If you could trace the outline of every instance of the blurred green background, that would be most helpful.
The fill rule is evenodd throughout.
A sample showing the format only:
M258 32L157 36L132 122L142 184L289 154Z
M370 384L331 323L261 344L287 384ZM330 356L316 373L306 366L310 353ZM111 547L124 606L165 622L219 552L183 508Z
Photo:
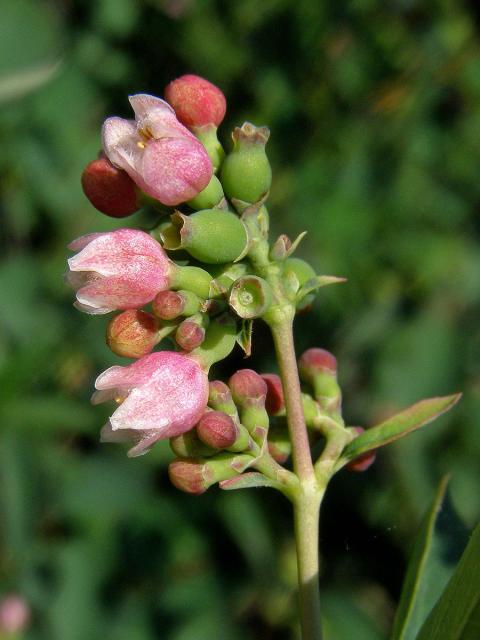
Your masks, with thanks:
M109 409L88 404L96 374L117 361L104 344L105 318L91 318L72 309L73 293L62 283L68 241L84 233L122 225L95 212L81 192L79 174L100 148L99 127L105 115L129 115L127 94L141 91L159 95L171 79L187 71L206 76L224 90L230 107L220 135L228 145L229 129L247 119L272 129L268 150L275 171L270 208L275 233L309 231L300 251L320 272L348 277L348 284L323 290L312 311L297 320L298 350L315 345L331 349L338 357L348 423L368 425L422 397L464 391L462 404L432 427L382 451L367 474L340 473L326 500L322 524L323 591L327 640L380 640L388 635L413 537L441 475L451 471L453 501L469 527L479 517L480 303L480 10L474 0L354 0L342 3L332 0L2 0L0 7L0 501L0 593L22 593L33 610L27 640L217 640L295 638L295 565L289 505L269 489L223 494L216 487L199 499L176 492L166 480L169 447L160 445L146 457L129 461L122 446L98 444L98 433ZM221 367L224 376L245 365L265 371L274 367L268 333L258 325L254 338L255 357L245 362L239 353Z

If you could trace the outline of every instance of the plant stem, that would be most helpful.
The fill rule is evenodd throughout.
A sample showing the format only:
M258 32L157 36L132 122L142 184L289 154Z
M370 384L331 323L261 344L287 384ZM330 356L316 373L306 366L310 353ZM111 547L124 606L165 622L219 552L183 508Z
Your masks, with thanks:
M294 518L299 592L300 620L303 640L322 640L320 606L319 577L318 542L319 512L322 494L316 491L309 495L305 493L294 500Z
M292 498L293 503L299 590L300 619L303 640L322 640L320 609L318 547L319 511L324 489L319 486L314 471L304 414L293 336L293 313L288 313L290 307L286 306L283 313L269 323L274 341L284 394L287 420L292 448L293 467L300 483Z
M287 420L292 448L292 454L294 470L301 482L315 482L315 477L304 414L293 336L293 313L291 319L287 313L283 320L269 323L273 336L284 394Z

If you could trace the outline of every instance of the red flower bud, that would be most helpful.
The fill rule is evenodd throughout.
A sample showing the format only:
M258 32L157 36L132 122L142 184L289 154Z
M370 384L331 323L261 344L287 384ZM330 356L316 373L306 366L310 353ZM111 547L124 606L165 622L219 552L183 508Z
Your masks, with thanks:
M89 163L85 168L82 174L81 180L83 191L93 206L101 212L111 217L121 218L131 215L141 207L136 186L134 182L126 172L116 167L104 156Z
M239 429L231 417L220 411L209 411L203 415L196 428L198 436L203 443L215 449L227 449L233 445L239 435Z
M191 315L197 312L200 306L201 301L196 295L191 292L185 291L176 291L166 290L158 293L152 303L153 312L158 317L165 320L172 320L182 315Z
M201 345L205 338L205 329L202 325L202 321L196 317L192 316L181 323L178 327L175 335L175 339L178 345L185 351L191 351Z
M111 319L107 327L106 341L108 345L113 352L118 355L133 358L139 358L151 352L151 351L158 341L159 324L153 315L140 310L131 309L123 312Z
M207 478L205 477L207 468L205 464L201 459L193 458L187 458L183 459L178 459L169 464L168 471L170 480L176 488L190 494L199 495L205 492L210 485Z
M335 374L337 370L337 362L335 356L326 350L318 348L310 348L302 354L298 364L301 375L308 381L311 379L318 373L327 371Z
M358 472L363 472L367 470L374 462L376 458L376 451L371 451L363 454L354 459L345 466L349 471ZM354 427L353 429L357 432L357 436L362 434L365 430L361 427Z
M232 399L229 387L223 382L219 380L214 380L209 382L209 404L215 406L219 404L230 403Z
M260 406L264 406L267 393L267 385L260 375L250 369L244 369L236 372L229 380L229 385L234 401L241 406L249 405Z
M165 90L165 97L167 101L173 108L179 121L189 128L212 124L217 128L225 116L226 108L226 102L225 97L221 90L205 79L195 75L187 74L176 79L169 83Z
M285 408L285 404L281 378L276 374L261 374L261 377L267 385L267 393L265 407L269 415L275 415Z

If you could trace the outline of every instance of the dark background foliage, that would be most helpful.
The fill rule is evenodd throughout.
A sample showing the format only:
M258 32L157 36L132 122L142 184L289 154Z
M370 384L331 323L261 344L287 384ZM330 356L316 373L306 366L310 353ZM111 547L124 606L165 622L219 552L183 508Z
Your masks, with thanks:
M106 114L128 115L127 94L141 91L160 95L167 81L187 71L203 75L222 87L230 109L220 134L228 146L230 128L247 119L272 129L268 150L274 170L270 209L275 233L309 231L300 251L321 273L347 276L349 283L322 291L312 311L297 320L298 350L315 345L331 349L338 357L348 423L368 425L422 397L464 391L463 403L433 426L381 452L375 466L365 474L341 473L333 483L325 505L321 528L322 582L327 640L380 640L388 634L412 540L441 475L451 471L453 501L468 526L478 519L479 408L480 204L480 15L475 2L452 0L354 0L350 2L291 0L3 0L0 7L0 162L1 211L0 324L0 591L22 593L34 611L28 640L193 640L295 637L295 565L289 505L269 489L225 494L214 488L200 499L181 494L168 485L165 468L172 454L162 444L144 458L128 460L122 447L98 444L98 433L108 410L88 405L93 381L98 372L118 361L104 345L105 318L90 318L71 308L72 294L62 282L68 240L87 232L121 226L95 212L81 192L78 176L99 149L99 127ZM246 362L237 353L219 371L227 375L242 365L269 371L274 365L267 330L258 325L254 337L255 356Z

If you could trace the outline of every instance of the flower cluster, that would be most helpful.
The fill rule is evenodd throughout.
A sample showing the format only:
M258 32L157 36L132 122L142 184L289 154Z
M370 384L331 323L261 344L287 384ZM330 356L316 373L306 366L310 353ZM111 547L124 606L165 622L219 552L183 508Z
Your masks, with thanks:
M67 281L76 291L76 308L93 315L119 311L107 324L106 343L116 355L134 359L134 363L110 368L97 378L92 402L115 401L118 405L100 434L104 442L130 441L129 457L145 454L159 439L169 439L177 459L170 464L170 478L175 486L192 493L201 493L218 481L227 489L246 469L255 469L285 491L293 475L282 466L290 456L291 446L285 420L285 404L282 383L277 374L258 374L248 368L235 373L226 385L220 381L207 382L210 365L226 357L238 342L249 356L253 319L260 318L273 323L283 300L298 311L310 306L316 288L341 279L317 275L309 264L291 255L299 244L283 235L270 247L268 243L269 215L265 205L272 177L265 149L269 136L268 128L246 123L232 132L233 148L226 155L216 133L225 116L226 102L223 93L210 82L191 74L172 81L165 89L165 100L142 93L129 97L135 118L108 117L102 127L103 148L99 157L88 164L82 175L82 188L93 206L110 217L124 218L142 208L152 217L151 232L126 228L82 236L72 242ZM322 350L309 350L299 361L300 372L307 387L303 395L304 411L311 439L328 438L330 423L343 424L335 358ZM281 296L274 282L281 281ZM358 434L350 429L349 440Z

